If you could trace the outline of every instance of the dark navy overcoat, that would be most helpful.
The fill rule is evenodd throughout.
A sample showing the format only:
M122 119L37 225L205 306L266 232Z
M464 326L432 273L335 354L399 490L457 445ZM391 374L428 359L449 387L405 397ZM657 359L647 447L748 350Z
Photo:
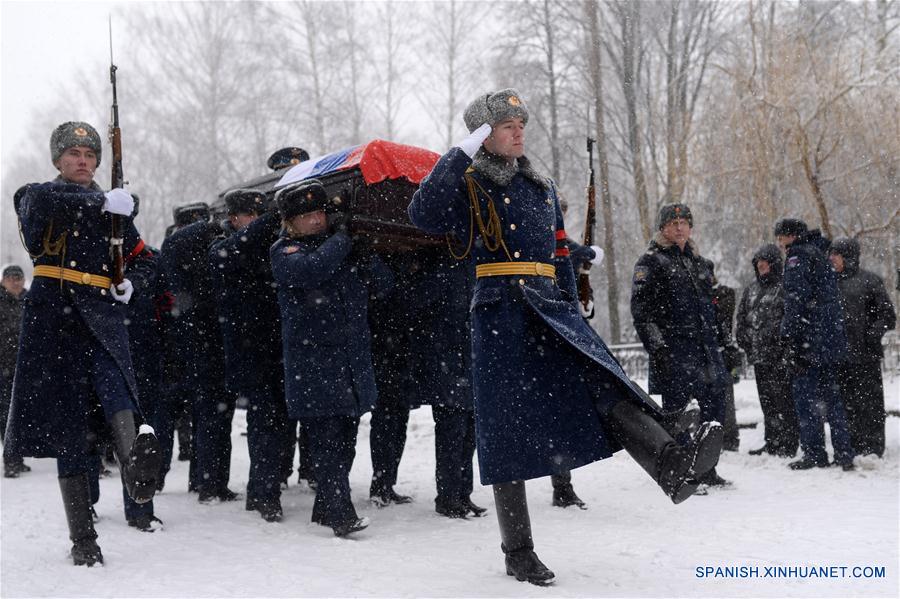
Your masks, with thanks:
M488 484L545 476L611 456L618 447L605 431L589 390L581 378L584 368L603 368L615 378L629 391L632 384L599 336L580 315L577 305L574 273L565 246L565 233L558 196L551 184L541 185L519 171L504 187L473 171L469 174L485 191L478 191L478 208L482 220L489 221L488 200L492 201L506 247L492 252L472 224L474 217L463 176L473 161L458 148L453 148L440 159L414 196L408 211L413 223L428 233L453 233L464 243L472 233L471 259L476 265L513 261L549 263L556 267L556 279L540 276L497 276L477 278L470 307L476 431L481 483ZM641 402L633 391L626 396ZM447 294L463 290L445 289ZM624 397L627 393L609 390Z
M420 403L469 410L473 409L471 338L469 323L469 303L474 282L468 261L458 261L451 256L445 247L421 249L413 257L407 287L396 287L394 300L407 305L411 368L410 377L414 383L413 389Z
M106 288L35 276L25 299L13 394L4 452L14 456L55 457L81 454L90 449L103 418L97 398L102 393L108 412L132 409L141 417L138 404L138 392L130 353L124 304L114 300ZM62 267L86 274L110 277L109 244L111 215L100 210L106 197L96 184L89 188L58 180L30 186L16 206L23 239L35 265ZM153 258L147 253L131 218L122 217L124 236L123 252L133 274L136 294L145 277L140 274L142 268L152 268Z
M392 274L377 256L363 257L352 251L352 242L346 234L339 232L329 237L313 236L295 239L283 235L272 247L270 253L273 274L278 287L278 299L281 313L285 380L285 394L290 417L298 419L337 416L359 417L373 408L377 399L377 390L372 366L371 339L368 322L368 305L370 293L392 285Z
M271 246L277 240L280 223L276 213L268 212L244 227L215 242L209 250L209 261L218 296L217 306L224 345L226 374L229 390L242 396L254 396L262 388L281 395L283 378L281 326L276 287L272 273L269 252Z
M815 366L819 366L841 362L846 357L848 344L843 321L836 276L827 257L821 248L826 246L826 242L817 229L801 235L787 248L783 279L784 301L784 313L781 325L781 334L796 354Z

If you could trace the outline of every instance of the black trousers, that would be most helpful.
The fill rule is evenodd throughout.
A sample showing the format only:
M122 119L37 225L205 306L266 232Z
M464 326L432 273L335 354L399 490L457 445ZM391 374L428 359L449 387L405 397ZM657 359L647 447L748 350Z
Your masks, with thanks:
M410 407L387 394L379 395L378 403L371 413L370 445L373 473L370 494L375 494L382 490L392 487L396 484L399 466L405 446Z
M880 360L857 364L843 363L838 368L837 378L847 417L853 447L857 456L873 453L881 457L885 448L885 422L886 418L883 385Z
M780 364L759 363L754 365L757 388L764 419L764 439L769 453L790 456L795 455L799 444L799 427L791 389L792 375Z
M473 459L476 446L473 411L460 408L434 405L432 411L435 424L435 441L437 504L450 505L468 500L473 490Z
M358 518L352 502L349 475L355 456L355 449L359 419L355 417L345 416L324 417L303 419L303 425L307 427L309 436L309 448L314 478L318 484L312 514L312 522L333 527Z
M232 448L231 436L232 424L236 401L236 396L221 387L203 389L194 396L193 409L193 435L192 442L194 474L193 481L198 491L217 492L227 487L230 476L230 464Z

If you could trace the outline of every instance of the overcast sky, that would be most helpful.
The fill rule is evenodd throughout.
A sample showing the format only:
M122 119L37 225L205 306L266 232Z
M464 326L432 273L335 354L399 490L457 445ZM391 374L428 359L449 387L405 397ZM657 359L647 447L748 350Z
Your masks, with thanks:
M0 116L0 135L4 156L24 141L24 129L31 110L47 104L47 99L65 78L74 76L80 67L105 64L109 61L108 18L113 11L127 10L124 2L45 2L37 0L16 1L2 0L0 6L0 86L2 97L2 112ZM116 46L127 43L124 34L115 40ZM96 85L109 85L105 78ZM43 146L47 140L38 140Z

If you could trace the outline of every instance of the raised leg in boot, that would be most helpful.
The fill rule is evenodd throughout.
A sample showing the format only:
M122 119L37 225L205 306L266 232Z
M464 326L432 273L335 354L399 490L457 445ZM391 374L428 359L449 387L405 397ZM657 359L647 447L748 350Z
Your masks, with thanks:
M533 542L524 481L515 481L493 485L495 504L502 541L501 548L505 555L506 573L520 581L527 581L536 585L546 585L553 582L555 575L539 559L535 553Z
M143 424L139 431L135 431L134 415L131 410L122 410L112 415L110 423L115 441L116 453L119 460L122 479L129 496L138 504L145 503L151 500L155 494L162 464L161 447L152 427Z
M609 411L606 416L609 427L616 439L629 454L659 485L675 504L682 502L695 492L699 483L698 479L717 465L723 442L723 431L719 422L704 422L691 442L685 446L678 445L665 429L651 416L646 413L637 405L626 399L616 403Z
M58 478L68 526L70 539L73 543L71 554L74 565L83 565L92 566L98 563L103 564L103 557L99 546L96 541L97 535L94 529L91 505L91 498L87 473L73 476Z
M580 499L575 492L571 482L571 471L565 471L563 473L551 476L551 480L553 491L552 505L556 507L563 507L576 506L583 510L587 509L585 502Z

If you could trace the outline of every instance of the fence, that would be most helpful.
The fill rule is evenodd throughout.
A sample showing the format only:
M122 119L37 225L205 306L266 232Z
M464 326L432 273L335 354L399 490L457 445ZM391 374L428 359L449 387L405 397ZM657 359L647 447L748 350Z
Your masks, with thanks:
M627 343L623 344L610 345L609 348L631 378L646 380L648 376L649 358L641 343ZM883 337L882 342L884 353L884 360L882 364L882 369L885 377L900 376L900 334L896 331L890 331ZM748 379L754 379L753 368L746 361L744 356L741 371L741 378Z

